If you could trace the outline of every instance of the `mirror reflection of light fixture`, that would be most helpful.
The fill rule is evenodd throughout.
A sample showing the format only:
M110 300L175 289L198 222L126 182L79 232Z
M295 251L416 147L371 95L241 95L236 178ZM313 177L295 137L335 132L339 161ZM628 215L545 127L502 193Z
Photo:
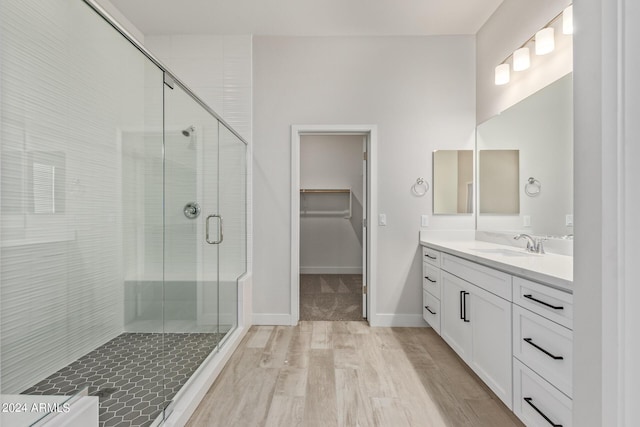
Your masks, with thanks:
M573 11L572 4L565 9L564 10L562 14L563 20L563 34L573 34Z
M544 55L552 52L555 48L555 34L554 25L559 18L562 17L562 28L563 34L571 35L573 32L573 20L572 5L568 5L564 10L549 21L546 25L527 40L516 50L505 58L495 69L495 85L504 85L510 82L510 70L508 60L512 57L513 71L522 71L530 68L531 64L530 51L528 46L530 42L535 42L535 51L536 55Z
M536 55L544 55L549 53L553 51L555 47L554 30L551 26L540 30L536 33L535 38L535 47Z
M520 71L528 69L530 66L530 53L528 47L524 47L517 50L513 52L513 67L514 71Z
M499 65L495 68L495 85L503 85L509 83L510 79L510 67L508 63L504 63Z

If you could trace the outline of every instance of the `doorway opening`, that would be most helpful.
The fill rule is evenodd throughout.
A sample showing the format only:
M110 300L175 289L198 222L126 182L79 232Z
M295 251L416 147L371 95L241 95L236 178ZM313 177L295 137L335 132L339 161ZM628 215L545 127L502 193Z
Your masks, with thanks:
M375 193L371 179L375 174L372 160L375 149L375 126L292 126L292 215L291 324L295 325L300 320L371 320L373 281L372 268L375 251L375 232L369 225Z

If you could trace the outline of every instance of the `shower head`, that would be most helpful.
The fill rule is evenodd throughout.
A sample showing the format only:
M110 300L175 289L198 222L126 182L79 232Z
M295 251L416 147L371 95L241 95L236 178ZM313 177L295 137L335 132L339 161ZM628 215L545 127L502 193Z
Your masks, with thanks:
M182 130L182 134L186 137L190 137L192 133L196 132L195 131L195 127L192 125L186 128L187 129Z

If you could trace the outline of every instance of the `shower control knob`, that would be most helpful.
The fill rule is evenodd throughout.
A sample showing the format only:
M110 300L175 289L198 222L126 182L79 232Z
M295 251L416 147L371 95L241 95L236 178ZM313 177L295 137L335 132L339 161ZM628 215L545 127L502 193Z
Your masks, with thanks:
M189 219L194 219L198 217L201 211L201 209L198 203L196 202L188 202L184 207L184 215Z

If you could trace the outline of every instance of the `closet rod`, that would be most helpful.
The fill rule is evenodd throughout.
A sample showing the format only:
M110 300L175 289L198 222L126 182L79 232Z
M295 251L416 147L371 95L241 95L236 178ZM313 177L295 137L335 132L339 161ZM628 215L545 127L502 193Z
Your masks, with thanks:
M347 189L300 189L300 193L350 193L351 190Z

